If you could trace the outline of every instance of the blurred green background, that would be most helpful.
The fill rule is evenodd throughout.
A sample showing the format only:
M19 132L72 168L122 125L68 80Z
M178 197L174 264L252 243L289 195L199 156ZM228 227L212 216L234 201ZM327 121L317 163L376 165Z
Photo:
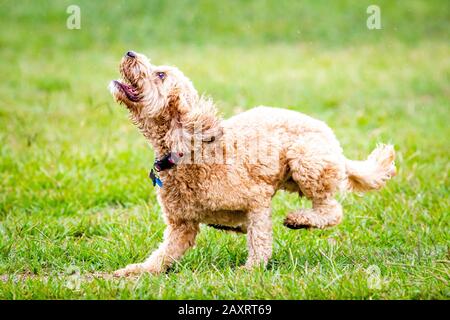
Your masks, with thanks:
M436 298L449 299L449 183L450 9L449 1L261 1L0 1L0 298L244 298L298 299L303 298ZM212 96L222 114L227 117L260 104L293 109L326 121L335 130L348 158L365 158L378 141L394 143L398 154L399 175L381 192L364 196L342 195L346 220L335 229L316 231L289 231L280 224L288 211L310 204L290 194L280 193L274 198L274 256L268 269L247 273L237 269L246 259L245 237L203 228L196 245L169 274L125 280L110 280L107 275L121 266L144 259L160 240L164 226L147 173L154 157L150 147L128 120L126 111L114 102L107 89L109 81L118 77L118 61L128 49L147 54L155 64L177 65L194 83L199 92ZM366 8L373 3L380 7L382 30L368 30ZM78 5L81 10L81 30L68 30L66 25L68 5ZM368 283L370 265L378 268L379 287L373 288ZM68 277L81 273L79 286L68 285Z

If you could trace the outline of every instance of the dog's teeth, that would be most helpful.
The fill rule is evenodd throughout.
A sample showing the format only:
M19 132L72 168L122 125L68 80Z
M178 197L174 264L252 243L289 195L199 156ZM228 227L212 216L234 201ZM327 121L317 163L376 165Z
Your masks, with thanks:
M111 94L115 94L116 93L118 89L114 81L111 81L108 86L108 88Z

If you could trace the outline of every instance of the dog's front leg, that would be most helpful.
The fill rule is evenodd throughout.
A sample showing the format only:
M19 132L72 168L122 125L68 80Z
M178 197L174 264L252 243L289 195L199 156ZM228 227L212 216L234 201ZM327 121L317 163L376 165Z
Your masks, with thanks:
M164 272L175 261L179 260L186 251L195 244L195 238L199 230L198 223L191 222L193 223L171 224L168 225L164 233L164 240L160 245L158 249L152 253L148 259L144 262L139 264L132 264L122 269L120 269L114 272L114 276L126 276L132 274L137 274L147 272L154 274Z
M261 264L266 265L272 254L272 231L271 208L258 208L260 209L253 210L248 213L248 219L247 242L249 255L245 267L246 269L250 269Z

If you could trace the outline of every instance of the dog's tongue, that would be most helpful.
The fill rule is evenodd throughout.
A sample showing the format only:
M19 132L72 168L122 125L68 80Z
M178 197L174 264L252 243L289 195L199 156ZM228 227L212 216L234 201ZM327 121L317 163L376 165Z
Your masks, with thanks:
M116 83L120 86L121 90L125 93L128 99L134 102L136 102L140 99L139 98L136 93L134 87L133 89L130 85L120 82L121 81L116 81Z

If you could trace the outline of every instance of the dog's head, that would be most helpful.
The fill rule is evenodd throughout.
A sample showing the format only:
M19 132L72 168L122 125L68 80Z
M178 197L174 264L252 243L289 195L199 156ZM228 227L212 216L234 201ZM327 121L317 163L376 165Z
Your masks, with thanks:
M123 57L120 64L120 72L123 79L111 81L109 88L112 94L117 101L124 104L133 113L137 112L144 116L151 117L155 117L161 114L170 106L175 106L180 109L189 109L198 99L198 95L191 82L181 71L174 67L152 65L146 56L129 50Z
M216 114L216 110L212 101L204 97L200 97L189 79L175 67L152 65L144 55L128 51L121 60L120 71L123 79L111 81L109 89L116 100L127 107L130 112L130 117L143 133L151 141L154 146L159 146L159 153L173 150L187 154L190 149L192 139L200 138L202 142L213 142L223 133L219 118Z

